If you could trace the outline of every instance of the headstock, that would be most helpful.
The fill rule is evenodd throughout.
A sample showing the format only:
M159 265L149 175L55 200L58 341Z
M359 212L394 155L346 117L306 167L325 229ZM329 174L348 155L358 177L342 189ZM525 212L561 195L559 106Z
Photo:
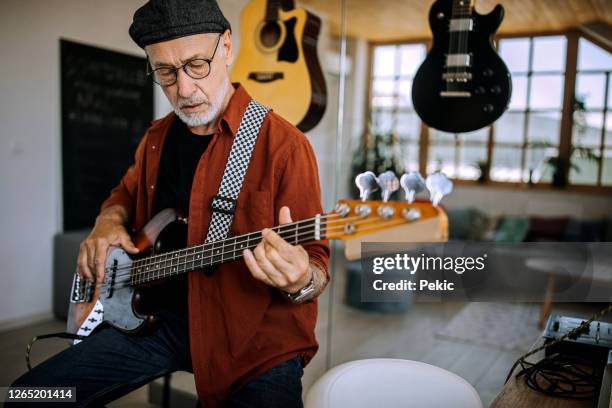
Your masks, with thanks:
M386 172L376 177L371 171L358 175L355 181L360 190L361 200L339 200L331 213L327 214L325 225L325 234L328 239L339 239L346 242L346 255L349 260L359 258L361 242L442 242L448 240L448 221L445 211L438 206L441 199L452 191L453 183L442 173L434 173L425 179L417 172L405 174L399 179L391 172ZM400 187L404 189L406 201L388 201L391 194ZM382 201L368 200L370 194L376 190L376 184L380 187ZM416 195L425 189L429 192L430 200L415 200Z

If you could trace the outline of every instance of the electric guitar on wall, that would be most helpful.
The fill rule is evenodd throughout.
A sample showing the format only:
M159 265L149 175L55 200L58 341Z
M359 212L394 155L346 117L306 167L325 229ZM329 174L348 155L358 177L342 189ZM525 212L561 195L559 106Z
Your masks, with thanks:
M414 77L412 95L414 108L423 121L430 127L452 133L468 132L476 130L491 124L501 116L508 105L511 94L511 81L510 74L505 64L496 52L493 45L493 38L503 19L504 9L498 4L489 15L481 15L474 10L474 0L438 0L432 5L429 15L429 20L433 35L433 46Z
M313 128L322 118L326 105L326 87L316 50L321 21L318 17L302 8L295 8L293 0L252 0L242 11L240 23L241 32L240 49L231 76L232 82L240 82L254 99L270 107L280 115L304 132Z
M133 242L142 252L133 258L120 248L113 249L107 257L104 282L98 284L82 279L76 273L73 279L68 317L68 332L82 336L89 336L102 322L128 333L137 333L154 324L156 317L149 313L143 294L146 286L170 277L241 259L244 248L254 249L261 241L261 231L249 233L186 248L187 222L174 209L165 209L156 215L142 230L133 236ZM448 240L448 222L446 214L437 204L441 198L452 190L452 182L438 172L428 176L427 184L417 172L405 175L399 180L390 172L383 173L377 179L371 171L359 175L356 180L363 200L339 200L333 212L271 228L288 242L296 244L325 239L340 239L346 242L345 252L348 260L360 258L360 243L366 241L409 242L440 242ZM401 185L406 192L407 202L389 202L389 195ZM430 191L431 201L414 201L415 194L426 188ZM382 188L383 201L367 201L370 194Z

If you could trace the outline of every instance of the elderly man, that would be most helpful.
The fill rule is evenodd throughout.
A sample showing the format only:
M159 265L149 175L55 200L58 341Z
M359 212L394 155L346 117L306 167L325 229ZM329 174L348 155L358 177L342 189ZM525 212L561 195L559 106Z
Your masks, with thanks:
M326 241L315 241L303 246L289 244L272 230L264 229L262 242L252 251L244 250L244 260L218 266L212 275L192 271L186 278L167 281L157 288L157 314L162 322L153 334L132 336L105 326L81 342L42 363L16 381L12 386L76 386L77 406L95 406L111 401L167 373L180 370L194 371L199 400L205 407L302 407L301 390L302 367L314 356L318 346L314 334L317 311L316 297L328 281L327 266L329 248ZM152 124L136 150L135 162L105 202L89 237L82 243L78 259L78 272L87 279L102 281L109 246L120 246L133 255L138 253L125 227L140 229L159 211L170 206L188 214L188 245L203 243L211 218L210 202L217 193L232 144L251 98L240 84L230 84L228 71L234 57L230 26L214 0L152 0L136 11L129 35L146 51L153 81L160 85L175 111ZM231 234L241 234L321 214L319 179L313 150L304 135L276 114L268 111L261 126L235 209Z

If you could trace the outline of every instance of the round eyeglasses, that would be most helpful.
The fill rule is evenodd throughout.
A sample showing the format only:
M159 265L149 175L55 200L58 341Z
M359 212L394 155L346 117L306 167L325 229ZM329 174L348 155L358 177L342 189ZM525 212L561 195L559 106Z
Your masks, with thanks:
M218 38L212 55L210 59L200 58L196 58L189 60L183 65L176 67L160 67L153 70L148 70L147 75L151 77L154 82L161 86L165 87L170 86L176 83L179 69L181 69L190 77L194 79L201 79L206 77L210 74L211 68L211 63L216 53L222 34L220 34Z

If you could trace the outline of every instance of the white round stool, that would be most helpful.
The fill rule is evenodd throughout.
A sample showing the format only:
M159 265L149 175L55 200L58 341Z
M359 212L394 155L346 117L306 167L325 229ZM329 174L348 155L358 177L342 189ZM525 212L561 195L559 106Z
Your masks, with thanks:
M455 374L443 369L421 362L397 359L367 359L345 363L331 369L315 382L306 395L305 408L413 408L483 408L482 403L477 392L467 381Z

